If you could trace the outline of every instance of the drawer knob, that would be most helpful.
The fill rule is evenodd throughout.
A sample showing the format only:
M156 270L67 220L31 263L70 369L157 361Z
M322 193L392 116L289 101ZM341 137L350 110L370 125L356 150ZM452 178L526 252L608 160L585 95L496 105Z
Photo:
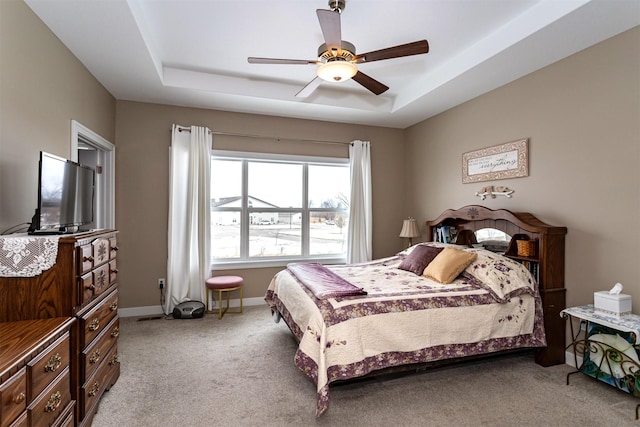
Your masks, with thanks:
M14 397L13 401L15 404L19 404L23 403L26 399L26 397L24 393L19 393L18 395Z
M56 391L55 393L51 395L45 407L45 412L53 412L59 407L62 402L62 397L60 391Z
M85 289L95 290L95 285L93 284L89 284L91 285L85 285Z
M113 311L117 310L118 306L118 303L117 302L113 302L110 306L110 310Z
M89 359L90 364L95 364L100 358L100 351L101 350L97 349L92 354Z
M88 393L88 395L92 397L95 396L98 392L100 386L98 382L95 382L92 386Z
M110 273L115 274L117 274L119 271L117 268L115 269L110 270Z
M119 335L119 327L115 327L111 333L111 337L114 338L118 337Z
M46 364L44 368L45 373L46 372L53 372L55 371L61 366L62 362L62 358L59 353L54 354L56 355L52 355Z
M83 262L93 262L94 260L93 256L87 256L83 257Z
M96 318L92 320L89 326L89 331L95 331L98 329L99 329L100 324L100 320L97 318Z
M116 251L120 250L119 249L119 247L117 246L113 246L112 245L111 250Z

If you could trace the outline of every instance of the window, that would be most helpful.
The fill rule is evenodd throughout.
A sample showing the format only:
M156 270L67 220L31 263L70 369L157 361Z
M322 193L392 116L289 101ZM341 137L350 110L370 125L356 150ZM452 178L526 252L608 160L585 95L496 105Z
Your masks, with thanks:
M241 158L231 153L217 153L212 157L211 170L211 242L212 262L218 266L227 263L235 265L241 262L264 265L282 265L290 261L311 259L330 262L340 262L346 259L350 185L349 180L349 167L346 159L323 159L295 157L275 158L265 156L245 157Z

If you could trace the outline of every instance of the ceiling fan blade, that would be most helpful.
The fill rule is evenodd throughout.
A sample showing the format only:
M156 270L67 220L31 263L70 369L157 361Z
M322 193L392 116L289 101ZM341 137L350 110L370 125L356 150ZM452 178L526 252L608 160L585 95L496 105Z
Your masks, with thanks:
M320 77L316 76L313 80L308 83L305 87L298 92L295 96L299 98L305 98L312 94L313 93L317 87L321 84L322 80Z
M390 88L369 76L359 71L351 78L361 85L376 95L380 95Z
M354 56L353 60L357 63L362 63L375 61L395 58L415 55L428 53L429 47L427 40L422 40L410 43L379 50L366 53Z
M315 60L302 60L286 59L270 58L248 57L248 62L254 64L295 64L299 65L316 64L319 62Z
M340 13L331 10L317 9L317 15L328 50L334 49L341 49L342 45L341 26Z

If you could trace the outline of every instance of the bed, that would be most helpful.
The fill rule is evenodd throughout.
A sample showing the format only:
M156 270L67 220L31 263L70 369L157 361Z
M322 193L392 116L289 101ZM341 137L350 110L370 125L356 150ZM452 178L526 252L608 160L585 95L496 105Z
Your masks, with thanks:
M292 264L274 276L264 297L275 315L284 320L299 343L294 358L295 363L317 386L316 417L325 412L329 404L329 387L331 383L358 378L397 368L415 367L436 362L449 361L522 349L537 349L536 362L545 366L564 362L564 327L559 314L564 307L563 266L565 228L549 226L531 215L467 205L462 209L446 211L435 220L427 222L428 242L415 245L393 256L359 264L323 266L319 264ZM503 254L487 250L469 234L487 228L506 232L511 238ZM535 252L520 257L515 251L517 239L534 242ZM433 242L433 236L445 236L452 240Z

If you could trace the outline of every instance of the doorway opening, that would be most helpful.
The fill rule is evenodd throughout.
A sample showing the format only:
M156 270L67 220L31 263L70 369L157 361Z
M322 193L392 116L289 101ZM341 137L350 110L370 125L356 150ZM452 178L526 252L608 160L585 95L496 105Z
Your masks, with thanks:
M90 227L94 229L115 229L115 145L75 120L71 120L71 160L93 168L96 172L94 210L94 223Z

